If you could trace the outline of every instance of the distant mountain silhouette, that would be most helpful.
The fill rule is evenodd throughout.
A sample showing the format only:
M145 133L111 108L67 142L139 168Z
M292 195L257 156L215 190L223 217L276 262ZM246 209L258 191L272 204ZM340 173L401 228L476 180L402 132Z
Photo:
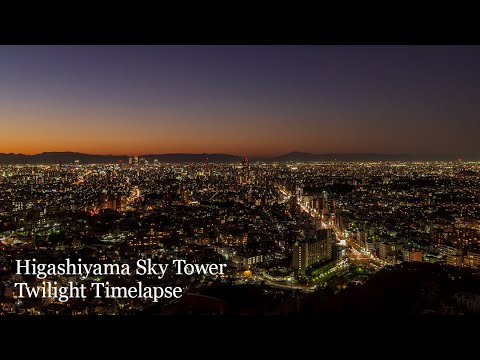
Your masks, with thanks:
M63 164L74 163L77 159L81 164L96 163L114 163L120 161L128 161L128 156L124 155L123 156L109 155L95 155L72 152L42 152L44 153L34 155L16 154L0 154L0 164L57 164L61 163Z
M270 158L269 161L282 162L286 162L290 161L297 162L340 161L454 161L460 158L464 160L471 161L480 160L480 156L476 155L465 155L461 156L457 155L422 155L400 154L365 153L333 153L317 154L293 151L287 154Z
M297 152L295 151L281 156L271 158L271 161L283 162L288 161L308 162L313 161L407 161L412 159L411 155L403 154L388 154L366 153L347 153L339 154L333 153L317 154L302 152Z
M419 155L397 154L359 153L351 153L337 154L333 153L317 154L295 151L284 155L266 158L250 158L251 161L280 162L307 162L330 161L439 161L443 160L448 161L452 161L460 159L458 155ZM0 153L0 164L73 164L77 160L82 164L101 164L122 162L127 163L129 156L125 155L97 155L74 152L42 152L44 153L32 155L5 153ZM139 156L139 158L144 158L152 161L156 159L163 163L199 163L203 162L216 163L240 163L244 157L235 155L218 153L214 154L207 154L175 153L173 154L152 154ZM471 155L465 156L461 156L461 159L469 161L480 160L480 156Z
M127 163L130 156L124 155L96 155L73 152L45 152L40 154L30 155L9 153L11 154L0 153L0 164L71 164L78 160L80 164L101 164L122 162ZM236 162L240 162L243 157L226 154L160 154L156 155L142 155L138 158L144 158L152 161L157 158L160 162L165 162L172 163L176 162L180 163L201 162L209 161L213 163Z
M153 160L157 159L161 162L172 163L196 163L200 162L221 163L240 162L243 157L234 155L226 154L200 154L179 153L167 154L146 155L140 156L149 160Z

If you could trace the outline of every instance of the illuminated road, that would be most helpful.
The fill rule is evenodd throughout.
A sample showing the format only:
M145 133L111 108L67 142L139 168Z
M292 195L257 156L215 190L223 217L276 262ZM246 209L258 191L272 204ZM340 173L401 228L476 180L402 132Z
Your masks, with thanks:
M140 190L135 186L128 197L126 202L127 206L131 206L136 200L140 198Z
M321 220L321 228L331 228L335 233L336 237L338 241L342 242L344 241L347 246L346 252L345 253L347 258L352 262L357 264L361 264L369 266L373 269L376 270L380 269L383 265L381 265L381 260L366 252L351 241L347 241L347 240L342 233L335 225L329 226ZM314 219L321 219L321 216L317 214L315 210L305 206L298 198L297 202L303 211L307 213ZM284 187L280 186L278 188L282 195L289 199L293 195L287 191ZM374 263L376 261L378 265Z
M260 279L260 281L264 281L266 285L268 285L272 287L291 290L299 290L307 292L312 292L316 290L318 288L315 286L300 285L288 284L288 281L282 282L278 282L270 280L262 274L256 274L254 279Z
M363 254L352 246L349 246L346 253L348 254L350 259L353 260L367 261L371 259L367 256L368 255Z

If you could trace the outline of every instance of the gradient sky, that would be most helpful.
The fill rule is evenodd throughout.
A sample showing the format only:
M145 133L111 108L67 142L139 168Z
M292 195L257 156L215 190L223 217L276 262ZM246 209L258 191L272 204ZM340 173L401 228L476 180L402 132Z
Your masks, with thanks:
M32 154L47 151L75 151L100 154L123 154L132 155L181 152L219 152L243 155L276 155L295 150L320 153L371 152L423 154L480 154L480 46L0 46L0 152Z

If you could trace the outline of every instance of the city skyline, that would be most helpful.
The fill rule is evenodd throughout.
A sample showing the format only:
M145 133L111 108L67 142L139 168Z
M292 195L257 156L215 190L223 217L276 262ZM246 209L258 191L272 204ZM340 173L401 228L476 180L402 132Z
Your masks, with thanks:
M127 162L85 164L77 163L48 165L42 164L0 165L0 315L194 315L341 315L477 315L480 297L480 219L479 202L480 162L377 162L255 163L241 158L229 163L168 163L131 157Z
M480 128L478 118L480 107L476 99L480 91L479 46L0 46L0 117L3 127L0 137L0 153L17 153L30 154L71 151L92 154L135 155L174 153L219 153L265 157L282 155L294 151L317 153L456 154L480 154L480 146L475 138Z

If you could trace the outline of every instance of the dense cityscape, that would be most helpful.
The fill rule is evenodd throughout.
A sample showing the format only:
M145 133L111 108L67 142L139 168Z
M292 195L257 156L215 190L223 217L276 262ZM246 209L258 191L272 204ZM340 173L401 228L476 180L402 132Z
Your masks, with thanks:
M247 159L236 163L210 163L208 159L195 163L169 163L131 156L127 161L110 164L86 164L79 161L66 164L34 165L0 165L0 314L48 314L71 315L106 314L225 314L367 313L467 314L480 312L480 237L480 163L463 161L435 162L260 162ZM58 296L20 298L18 283L25 282L31 287L43 287L45 282L71 283L107 281L112 286L134 287L139 281L138 275L122 276L49 276L45 279L15 273L16 260L34 259L40 263L61 263L67 259L84 263L133 264L142 259L168 263L180 260L193 264L225 263L225 273L178 275L168 269L160 280L157 276L142 276L143 285L180 287L184 295L179 298L161 298L154 302L147 298L97 298L88 292L85 299L59 300Z
M332 45L146 45L136 45L126 45L0 45L0 316L18 319L36 319L30 315L70 316L75 315L162 316L235 315L307 317L310 325L314 316L401 315L423 316L480 315L480 105L480 46L451 40L458 45ZM367 346L383 325L372 321L376 331L367 333L360 319L361 338L352 348ZM356 340L348 331L333 332L341 342ZM397 339L405 342L408 331Z

